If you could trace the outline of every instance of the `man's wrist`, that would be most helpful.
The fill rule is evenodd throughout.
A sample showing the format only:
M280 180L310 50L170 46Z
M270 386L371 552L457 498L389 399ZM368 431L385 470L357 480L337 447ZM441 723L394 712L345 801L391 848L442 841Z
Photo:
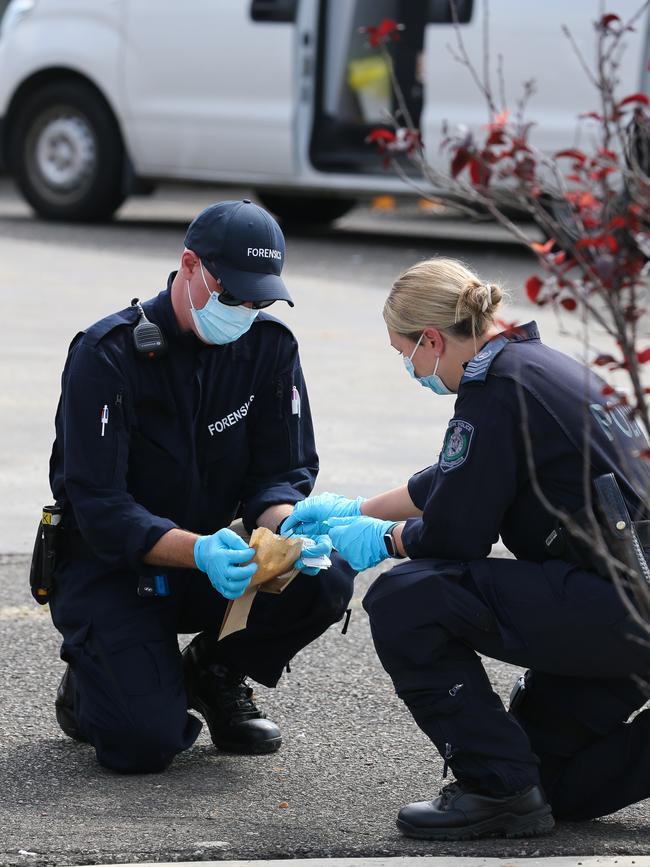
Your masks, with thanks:
M284 503L271 505L258 516L255 522L256 526L261 527L265 527L273 532L277 532L282 523L293 511L293 504Z

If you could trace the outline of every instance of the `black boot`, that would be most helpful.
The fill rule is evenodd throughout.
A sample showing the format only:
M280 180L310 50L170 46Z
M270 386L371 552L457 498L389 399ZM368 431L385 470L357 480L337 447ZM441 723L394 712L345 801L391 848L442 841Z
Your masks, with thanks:
M509 838L532 837L550 832L555 825L551 810L539 787L533 785L522 791L511 795L491 796L477 792L459 782L455 782L444 787L434 801L412 803L402 808L398 815L397 826L406 836L424 839L447 840L460 840L491 836L503 836Z
M81 733L77 724L74 709L75 683L74 673L68 664L58 687L55 702L55 709L57 722L64 733L69 737L80 742L87 742L87 740Z
M282 739L279 728L258 709L253 700L253 690L248 686L244 677L222 665L209 662L202 658L200 643L192 642L182 653L189 708L197 710L207 722L214 745L221 750L243 754L254 754L273 753L281 747Z

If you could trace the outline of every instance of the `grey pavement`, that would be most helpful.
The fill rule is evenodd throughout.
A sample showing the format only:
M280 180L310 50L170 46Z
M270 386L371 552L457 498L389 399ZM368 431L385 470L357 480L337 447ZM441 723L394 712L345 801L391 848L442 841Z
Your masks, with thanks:
M343 637L336 627L300 654L276 690L256 689L261 704L282 727L286 743L274 756L240 757L215 752L206 733L162 775L122 777L99 768L89 747L70 742L57 728L51 703L63 667L58 658L58 639L45 610L33 604L26 588L28 557L40 505L48 500L47 467L59 378L67 344L75 331L136 296L147 297L162 286L179 255L184 227L197 209L219 195L212 190L166 189L151 199L130 201L113 226L55 226L34 221L5 181L0 189L0 314L4 327L0 350L0 482L4 500L0 530L0 621L2 701L0 708L0 864L72 864L285 858L452 856L507 859L565 856L576 865L588 856L639 856L649 853L648 801L596 822L560 825L552 836L532 840L434 844L407 840L397 833L393 820L401 804L434 795L442 784L440 759L399 702L374 653L360 600L374 573L359 577L349 633ZM434 461L454 399L434 398L409 381L397 356L389 349L379 313L390 284L400 270L418 258L438 251L465 258L492 279L503 278L513 291L512 319L532 318L520 291L533 263L499 236L479 227L459 227L463 241L449 240L455 229L450 220L425 226L424 215L406 210L402 219L361 210L326 235L289 236L287 279L298 304L282 314L299 336L312 401L323 468L317 489L367 495L401 483L415 470ZM550 313L537 317L551 342L579 352L580 340L561 331ZM489 661L486 666L496 688L505 698L518 670Z
M508 858L505 866L502 858L495 858L452 856L415 856L413 857L305 859L293 859L290 867L315 867L320 864L329 867L577 867L633 867L650 867L650 857L636 856L622 857L618 856L582 857L578 860L574 857L520 858ZM201 862L206 865L218 864L222 867L287 867L286 860L266 860L262 861L238 860L237 861ZM176 862L176 867L183 867L194 862ZM164 863L158 867L167 867Z

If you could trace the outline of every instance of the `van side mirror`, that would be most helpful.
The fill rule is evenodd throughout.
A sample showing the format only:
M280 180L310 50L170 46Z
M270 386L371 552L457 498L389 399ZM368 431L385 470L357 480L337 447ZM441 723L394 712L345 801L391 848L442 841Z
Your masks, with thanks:
M253 21L266 22L277 22L294 23L296 18L297 6L297 0L252 0L250 10L250 14Z

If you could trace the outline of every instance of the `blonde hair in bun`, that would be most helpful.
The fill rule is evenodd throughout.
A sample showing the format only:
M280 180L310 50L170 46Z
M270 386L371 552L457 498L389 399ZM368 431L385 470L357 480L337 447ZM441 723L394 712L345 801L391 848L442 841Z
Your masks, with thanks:
M503 297L503 291L498 284L484 282L460 261L448 258L436 257L416 263L404 272L395 282L384 305L383 316L388 329L416 340L428 325L448 332L455 336L479 338L493 322Z

